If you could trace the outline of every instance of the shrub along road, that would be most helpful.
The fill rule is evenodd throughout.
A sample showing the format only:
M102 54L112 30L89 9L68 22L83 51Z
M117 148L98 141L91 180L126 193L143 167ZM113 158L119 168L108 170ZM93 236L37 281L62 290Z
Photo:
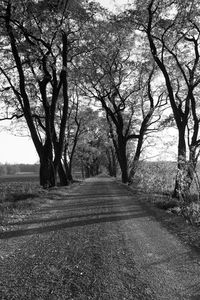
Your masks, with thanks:
M20 222L13 223L11 228L1 233L0 260L0 299L90 299L111 299L115 300L132 299L200 299L200 255L184 244L175 235L167 231L155 218L147 207L139 201L140 194L132 192L125 186L105 176L87 180L80 185L70 190L67 196L64 189L52 191L50 199L32 217Z

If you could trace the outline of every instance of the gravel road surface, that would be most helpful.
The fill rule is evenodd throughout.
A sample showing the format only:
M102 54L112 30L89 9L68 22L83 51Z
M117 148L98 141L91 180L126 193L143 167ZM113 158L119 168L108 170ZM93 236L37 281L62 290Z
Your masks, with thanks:
M148 209L139 200L141 194L132 192L125 186L108 177L99 177L87 180L77 187L73 189L66 195L64 189L55 192L48 201L37 213L27 220L13 224L5 231L0 233L0 299L51 299L100 299L104 300L111 299L115 300L136 299L167 299L200 299L200 256L190 248L182 243L176 236L168 232L154 217Z

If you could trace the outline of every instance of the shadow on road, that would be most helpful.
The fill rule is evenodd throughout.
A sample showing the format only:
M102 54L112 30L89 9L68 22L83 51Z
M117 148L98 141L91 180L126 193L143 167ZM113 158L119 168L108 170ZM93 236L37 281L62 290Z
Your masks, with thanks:
M20 222L12 222L10 225L19 227L18 229L10 230L0 233L0 239L5 239L35 234L39 234L66 229L67 228L90 225L105 222L114 222L136 218L148 217L149 213L142 208L138 202L133 199L133 195L122 186L118 186L116 183L112 183L112 189L110 189L111 182L98 184L100 183L86 184L80 189L80 193L69 195L62 199L52 201L48 206L44 207L31 219Z

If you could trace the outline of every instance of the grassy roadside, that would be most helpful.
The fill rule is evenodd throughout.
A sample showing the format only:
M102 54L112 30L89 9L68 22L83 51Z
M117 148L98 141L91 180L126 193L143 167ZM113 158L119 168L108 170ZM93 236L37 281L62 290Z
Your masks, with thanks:
M140 189L134 186L126 186L126 188L133 192L135 196L137 195L138 200L146 206L148 210L150 210L152 214L161 225L163 226L173 234L177 236L183 243L188 245L196 251L200 253L200 226L193 225L186 219L185 219L183 215L178 215L167 209L170 201L172 201L169 195L166 195L161 192L156 193L152 191L148 191Z
M42 202L42 191L37 182L27 182L22 180L21 182L11 182L9 181L0 183L0 229L3 230L5 226L9 223L13 221L19 221L23 219L32 213Z
M0 183L0 231L10 230L12 226L12 223L20 222L32 215L48 202L52 195L55 197L59 195L64 188L64 192L80 184L80 182L78 181L66 187L61 188L57 187L49 189L45 189L41 188L36 180L32 181L27 181L23 178L15 182L10 182L9 180Z

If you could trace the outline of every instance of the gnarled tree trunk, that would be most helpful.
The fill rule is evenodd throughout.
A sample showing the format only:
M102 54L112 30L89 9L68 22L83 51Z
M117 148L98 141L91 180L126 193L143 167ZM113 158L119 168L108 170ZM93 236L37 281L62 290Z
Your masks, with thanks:
M122 139L118 139L118 147L116 153L117 151L117 155L121 171L121 178L123 183L127 183L129 179L128 172L128 164L126 152L126 141Z
M56 174L53 162L53 158L51 141L50 140L46 140L45 144L42 147L40 154L40 185L46 188L52 187L56 185Z

